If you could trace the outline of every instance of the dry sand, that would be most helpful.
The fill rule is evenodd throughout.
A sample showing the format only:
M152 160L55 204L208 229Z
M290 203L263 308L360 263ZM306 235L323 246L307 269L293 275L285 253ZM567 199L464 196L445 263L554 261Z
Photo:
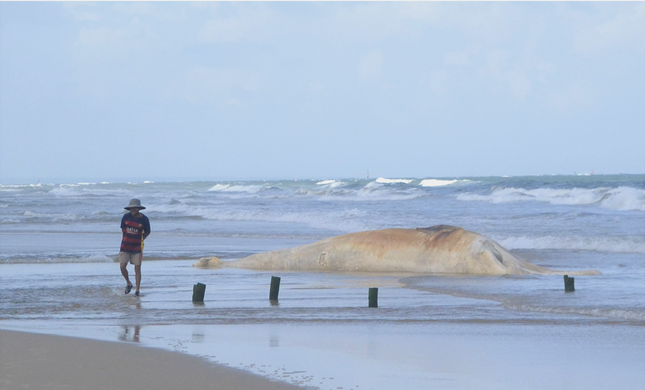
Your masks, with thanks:
M161 390L194 389L239 390L259 389L266 390L294 390L300 388L286 383L273 381L232 368L214 365L200 358L179 353L119 343L0 330L0 390L34 389L103 390Z

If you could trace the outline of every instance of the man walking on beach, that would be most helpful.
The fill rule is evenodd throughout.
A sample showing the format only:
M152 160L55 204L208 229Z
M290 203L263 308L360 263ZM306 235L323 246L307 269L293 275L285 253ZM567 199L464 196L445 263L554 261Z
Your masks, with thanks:
M129 294L133 286L130 281L127 266L128 262L134 265L135 273L136 288L135 295L139 296L140 292L142 253L145 239L150 233L150 226L149 219L139 211L145 209L139 199L132 199L129 204L125 209L130 211L124 214L121 223L121 228L123 235L120 249L119 258L121 272L127 283L125 290L125 294Z

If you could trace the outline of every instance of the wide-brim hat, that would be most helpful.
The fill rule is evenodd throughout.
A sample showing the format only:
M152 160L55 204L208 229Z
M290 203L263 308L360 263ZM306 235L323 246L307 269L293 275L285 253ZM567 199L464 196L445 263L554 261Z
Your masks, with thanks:
M146 209L146 207L142 206L140 200L135 198L136 199L131 199L129 204L126 208L125 206L124 209L129 210L132 208L145 209Z

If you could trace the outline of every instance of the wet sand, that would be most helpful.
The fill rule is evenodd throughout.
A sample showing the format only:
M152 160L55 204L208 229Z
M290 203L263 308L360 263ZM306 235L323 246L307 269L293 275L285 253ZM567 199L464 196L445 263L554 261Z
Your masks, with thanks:
M286 383L274 381L236 369L212 364L201 358L179 353L121 343L0 330L0 389L5 390L30 389L109 390L133 389L144 390L208 389L223 390L245 390L252 389L275 390L294 390L300 388Z
M389 324L297 325L280 324L232 325L186 325L131 327L89 327L52 324L31 331L63 335L56 336L0 330L0 390L29 389L232 389L309 389L332 390L390 389L513 390L519 388L527 390L571 390L640 389L645 381L645 348L643 328L638 326L604 325L588 325L469 324L445 323L398 325Z

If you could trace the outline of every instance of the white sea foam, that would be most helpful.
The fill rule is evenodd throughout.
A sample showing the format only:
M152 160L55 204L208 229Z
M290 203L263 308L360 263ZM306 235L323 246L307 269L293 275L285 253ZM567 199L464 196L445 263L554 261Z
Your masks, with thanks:
M345 185L345 183L341 181L337 180L326 180L318 182L315 185L322 186L329 188L334 188L339 187Z
M59 185L50 190L49 193L58 197L68 197L91 196L128 196L132 194L125 189L121 188L110 189L98 187L94 184L90 183L91 184L69 184Z
M508 188L498 188L486 195L467 193L457 195L457 199L464 201L483 201L493 203L517 202L524 201L547 202L556 205L588 205L597 204L604 208L616 210L630 210L645 211L645 191L629 187L584 189L584 188L561 189L541 188L529 190L521 188L506 187Z
M426 179L422 181L421 180L420 186L427 187L433 187L444 186L454 184L458 182L458 180L448 180L430 179Z
M375 181L369 182L362 188L353 187L351 182L350 184L340 181L335 181L332 183L318 185L315 189L304 187L299 188L293 192L298 195L307 195L320 197L320 199L338 201L346 201L350 202L357 201L366 201L399 200L414 199L425 195L420 189L413 187L402 188L397 186L392 186L388 184L379 183ZM290 193L283 196L288 197L292 196Z
M112 262L116 259L113 257L107 256L105 255L98 254L94 255L91 255L87 257L83 258L89 261L90 262ZM84 259L79 257L79 261Z
M64 186L60 186L55 188L50 191L50 193L55 195L58 196L77 196L81 194L82 193L73 187L75 186L70 185L66 185Z
M607 237L581 237L571 236L567 237L557 236L529 237L521 236L519 237L509 237L496 240L502 245L509 250L518 249L551 249L578 250L617 253L640 253L645 254L645 237L635 236Z
M427 179L422 181L421 180L420 186L427 187L433 187L444 186L456 183L458 181L456 180L445 180L431 179Z
M611 195L602 200L602 207L617 210L632 210L645 211L645 191L629 187L619 187L607 192Z
M313 190L305 188L300 188L294 192L298 195L303 195L319 197L326 200L347 200L349 196L354 195L357 191L344 188L338 188L344 185L341 183L334 183L330 185L325 185ZM282 196L286 198L292 197L289 195Z
M43 186L43 184L42 183L39 183L35 184L18 184L14 185L8 184L0 184L0 189L12 189L31 188L39 188Z
M264 190L268 189L268 186L258 185L239 185L221 184L217 184L211 188L207 191L212 192L230 192L253 193L257 193Z
M376 182L371 182L366 185L356 193L356 197L353 199L362 200L405 200L414 199L425 195L419 188L410 187L404 190L396 190L386 184L379 183L375 181Z
M222 191L230 187L230 185L218 184L217 184L214 186L207 190L210 191Z
M374 182L382 184L395 184L399 183L408 184L412 182L414 180L408 179L391 179L383 178L379 178Z
M630 310L611 308L577 307L562 307L542 306L522 304L512 304L504 304L504 308L510 310L514 310L545 313L572 315L578 315L595 317L610 318L625 320L640 321L645 321L645 311L638 309Z
M23 212L24 216L30 219L42 219L55 222L58 221L76 221L81 220L86 218L81 214L70 213L66 214L54 213L38 213L27 210L27 211Z

